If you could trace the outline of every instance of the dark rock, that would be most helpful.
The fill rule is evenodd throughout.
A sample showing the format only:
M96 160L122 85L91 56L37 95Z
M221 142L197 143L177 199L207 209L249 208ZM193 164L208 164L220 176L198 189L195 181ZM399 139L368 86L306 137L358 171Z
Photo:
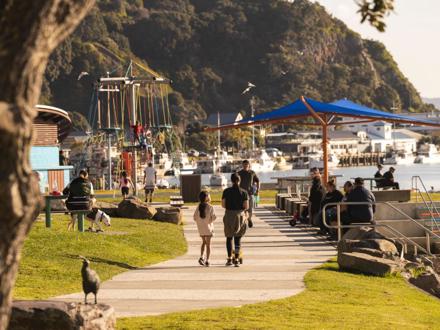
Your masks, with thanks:
M386 237L376 231L375 231L373 227L363 226L362 227L352 228L346 232L342 238L342 239L355 240L376 239L386 239Z
M75 329L111 330L116 328L116 320L113 307L104 304L88 305L58 301L14 301L12 309L11 318L8 330L31 330L35 329L56 330L77 330Z
M119 217L135 219L153 219L156 212L156 209L143 202L136 198L127 198L119 203L117 213Z
M181 210L178 208L174 208L171 207L167 208L158 208L156 213L153 218L154 220L162 222L165 222L177 224L181 224L182 222L182 217Z
M339 267L344 270L357 271L365 274L369 274L381 276L398 272L400 269L400 264L394 261L377 257L362 253L354 252L349 253L347 252L343 252L338 254L338 261Z
M118 215L118 205L111 203L102 201L98 201L94 204L94 208L95 208L99 209L107 214L111 217L117 217Z
M414 285L431 294L440 298L440 277L436 274L430 273L426 273L428 274L422 274L415 278L411 278L409 281Z
M392 255L398 253L396 246L391 242L387 240L383 239L370 239L356 240L342 239L338 244L338 252L354 252L354 249L364 248L367 249L378 250L379 252L388 253Z

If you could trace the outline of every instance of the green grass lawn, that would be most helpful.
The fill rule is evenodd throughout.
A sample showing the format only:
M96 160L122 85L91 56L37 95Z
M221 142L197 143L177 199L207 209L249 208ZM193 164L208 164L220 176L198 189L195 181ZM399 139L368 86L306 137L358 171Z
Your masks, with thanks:
M352 274L338 271L337 262L330 262L306 274L305 281L308 288L302 293L294 297L264 303L249 305L238 308L223 308L181 313L176 313L160 316L117 319L118 329L302 329L440 329L440 301L409 286L401 277L388 277L384 278Z
M14 299L42 299L57 295L81 291L81 277L80 270L83 262L78 258L78 254L87 257L91 262L91 267L97 271L100 276L101 280L106 280L117 274L137 267L141 267L175 257L182 254L186 251L186 244L181 226L151 221L116 218L112 218L112 226L104 228L106 234L67 232L68 215L54 215L53 220L53 227L49 229L45 228L44 221L36 222L25 243L22 255L17 282L14 291Z
M180 189L157 189L154 195L153 202L158 203L169 203L170 199L169 200L170 196L175 195L180 195ZM277 191L275 190L261 190L260 193L260 204L274 204L275 198ZM210 189L212 204L217 205L221 204L222 189ZM99 201L115 202L119 203L122 199L118 190L116 193L115 198L102 197L98 196L105 193L101 191L96 195ZM140 191L140 198L144 199L143 191ZM198 203L186 203L186 205L194 205ZM107 192L107 194L114 192L112 190L111 192Z

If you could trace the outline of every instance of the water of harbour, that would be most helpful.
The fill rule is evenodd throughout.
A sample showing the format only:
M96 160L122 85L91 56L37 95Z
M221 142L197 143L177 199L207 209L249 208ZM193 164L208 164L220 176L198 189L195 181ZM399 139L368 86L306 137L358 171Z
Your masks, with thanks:
M402 189L411 189L411 178L416 175L420 176L424 182L428 190L430 190L432 186L434 191L440 191L440 164L413 164L409 165L392 165L397 170L394 174L396 182L399 182ZM338 186L342 186L344 182L355 177L373 177L377 169L375 166L364 166L366 167L336 168L331 168L329 173L343 176L337 178ZM267 183L276 182L272 177L297 176L303 176L308 175L308 170L302 169L298 170L276 171L257 173L262 183ZM209 185L210 174L202 174L202 185ZM389 169L389 166L385 165L383 173ZM225 173L225 175L229 181L230 174ZM169 180L171 184L175 180Z

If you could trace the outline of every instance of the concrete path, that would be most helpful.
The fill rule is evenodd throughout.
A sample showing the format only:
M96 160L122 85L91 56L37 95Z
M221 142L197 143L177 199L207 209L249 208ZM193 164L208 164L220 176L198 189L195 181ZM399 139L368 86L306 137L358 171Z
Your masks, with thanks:
M257 208L254 218L254 227L248 230L242 242L244 262L240 267L225 267L226 256L222 222L223 210L219 207L215 208L217 216L215 235L212 242L211 267L200 267L197 262L200 251L200 238L192 218L194 207L184 210L185 225L184 230L188 245L188 252L183 256L155 265L122 273L103 284L98 296L99 301L114 306L118 317L129 316L155 315L165 313L223 306L237 306L291 296L301 292L304 288L303 278L306 272L335 255L335 249L325 241L321 241L310 234L316 231L303 227L291 227L281 213L274 213L265 208ZM56 298L69 301L82 301L84 295L79 293Z

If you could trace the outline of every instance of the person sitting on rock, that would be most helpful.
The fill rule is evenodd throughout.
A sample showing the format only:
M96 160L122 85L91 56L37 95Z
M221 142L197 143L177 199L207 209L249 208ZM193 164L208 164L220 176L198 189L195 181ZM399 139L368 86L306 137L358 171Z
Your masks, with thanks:
M383 185L383 187L390 187L394 189L400 189L399 184L399 183L394 181L394 177L393 173L395 172L395 168L394 167L390 167L389 171L385 172L383 176L384 179L382 183Z
M374 175L376 186L378 188L382 188L383 186L383 176L381 172L383 168L384 167L380 164L377 165L378 170Z

